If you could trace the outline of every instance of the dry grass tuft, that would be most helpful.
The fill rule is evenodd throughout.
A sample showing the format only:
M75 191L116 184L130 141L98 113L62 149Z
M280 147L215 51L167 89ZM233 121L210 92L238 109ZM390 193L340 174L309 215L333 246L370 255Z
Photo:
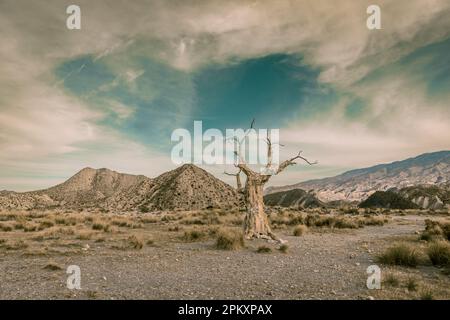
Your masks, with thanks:
M185 231L184 235L182 236L182 240L186 242L190 242L199 241L205 238L206 237L206 233L204 231L196 230L191 230L189 231Z
M271 253L272 251L272 249L270 247L263 245L259 247L258 246L257 253Z
M308 231L308 227L304 225L300 225L296 227L295 227L293 231L293 235L299 237L297 236L302 236L304 234Z
M412 292L412 291L416 291L418 287L418 285L417 281L413 278L409 278L406 285L407 289Z
M140 239L134 235L131 235L127 240L130 246L134 249L142 249L144 245L144 242Z
M283 253L287 253L289 248L290 247L286 244L282 244L278 249L279 251Z
M388 285L392 287L398 287L400 283L399 279L393 274L388 274L385 278L383 282Z
M237 231L231 230L220 229L217 233L216 246L217 249L226 250L236 250L241 248L244 247L244 239L242 233Z
M378 256L379 262L389 265L398 265L411 267L415 267L419 264L420 260L420 253L416 249L409 245L401 243L387 249L385 252Z
M446 241L436 241L438 242L434 242L429 245L426 251L429 258L433 265L446 267L450 267L450 244Z
M62 266L61 268L58 264L54 263L50 263L48 264L42 268L46 270L53 271L62 270Z

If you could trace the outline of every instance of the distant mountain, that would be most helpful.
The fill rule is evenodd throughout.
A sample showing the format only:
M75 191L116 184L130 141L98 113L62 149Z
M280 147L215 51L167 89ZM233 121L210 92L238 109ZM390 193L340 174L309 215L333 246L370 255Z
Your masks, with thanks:
M50 198L63 204L92 205L102 201L120 192L127 192L144 182L151 183L152 180L142 175L135 175L120 173L105 168L99 169L85 168L73 176L63 183L45 190L37 191L31 193L42 195L48 195Z
M372 194L365 200L359 204L359 208L379 208L400 209L417 209L420 207L411 201L392 191L377 191Z
M238 206L238 196L236 190L229 185L210 174L202 169L190 164L185 164L177 169L167 172L154 179L149 183L139 186L138 190L124 191L107 200L107 207L112 209L117 208L123 208L129 210L138 207L144 210L192 210L210 208L228 208Z
M392 191L396 192L403 197L411 201L417 205L421 208L426 209L441 209L446 207L450 207L450 185L442 185L438 186L432 185L420 185L418 186L413 186L400 189L392 189Z
M106 169L99 169L85 168L61 184L44 190L20 193L8 191L0 191L0 208L7 209L26 209L56 207L73 208L98 208L114 210L134 211L173 210L189 210L209 208L230 208L238 205L238 197L235 189L205 171L193 165L184 165L176 169L161 175L154 179L149 178L142 175L133 175L120 173Z
M303 208L307 208L326 207L326 204L321 201L316 197L314 193L305 191L301 189L292 189L294 190L285 191L269 194L264 196L264 202L266 205L273 206L289 207L302 209Z
M266 194L295 189L313 190L321 200L326 201L342 200L353 201L360 201L367 198L376 191L384 191L394 188L402 188L410 186L423 185L444 185L450 183L450 151L439 151L441 152L428 153L412 158L387 164L381 164L367 168L352 170L337 176L328 178L312 180L291 185L279 187L271 187L266 190Z

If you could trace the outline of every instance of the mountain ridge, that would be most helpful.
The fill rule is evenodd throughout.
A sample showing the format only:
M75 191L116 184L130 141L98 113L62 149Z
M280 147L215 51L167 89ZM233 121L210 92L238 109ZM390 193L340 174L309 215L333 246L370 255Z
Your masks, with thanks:
M95 169L88 167L82 169L65 181L50 188L27 192L1 191L0 196L0 208L9 209L26 209L56 207L113 209L129 211L166 210L186 210L238 206L238 197L235 189L202 169L190 164L186 164L175 169L164 173L153 179L142 175L136 175L121 173L105 168Z
M450 151L445 150L434 152L426 153L413 157L402 160L389 163L375 165L367 168L354 169L332 177L310 180L286 186L270 187L265 190L266 194L295 189L314 190L321 201L349 200L347 201L360 201L366 198L376 191L385 191L393 187L400 188L416 185L436 185L450 183Z

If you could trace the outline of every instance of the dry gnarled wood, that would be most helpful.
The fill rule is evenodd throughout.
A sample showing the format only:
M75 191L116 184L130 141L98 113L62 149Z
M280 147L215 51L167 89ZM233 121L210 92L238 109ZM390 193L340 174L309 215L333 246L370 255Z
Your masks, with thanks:
M296 160L300 159L311 165L318 163L312 162L301 156L301 150L296 156L281 163L276 169L273 174L264 174L253 171L246 163L240 153L240 145L243 141L236 141L239 147L234 152L238 160L236 166L239 170L238 174L227 174L236 176L237 180L238 189L243 193L246 207L246 215L244 221L244 235L246 239L252 239L254 238L272 240L283 242L283 240L279 239L272 231L266 214L264 208L263 195L263 190L265 183L267 183L272 175L276 175L280 173L288 167L296 164ZM267 134L266 142L268 146L267 157L268 161L265 167L267 173L272 170L272 142ZM242 171L247 177L243 190L239 175ZM253 129L254 121L253 119L250 129Z
M236 178L237 191L241 192L243 190L241 181L240 176L241 170L238 171L238 172L234 174L235 173L229 173L225 171L224 172L225 175L233 176L237 177Z

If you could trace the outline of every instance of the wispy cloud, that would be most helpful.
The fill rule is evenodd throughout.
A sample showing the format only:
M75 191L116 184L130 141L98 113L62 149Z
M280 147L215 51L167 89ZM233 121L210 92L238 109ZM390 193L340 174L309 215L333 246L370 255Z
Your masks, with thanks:
M446 47L429 47L450 38L450 4L447 0L377 1L382 9L382 30L370 31L365 28L366 10L371 1L307 1L161 1L122 1L107 5L105 1L77 1L82 10L82 30L70 31L65 28L66 8L72 1L51 0L43 2L3 0L0 4L0 142L0 187L23 189L43 184L42 172L58 172L58 176L68 176L81 165L104 166L152 175L169 166L167 156L154 150L155 144L161 143L165 128L188 123L198 115L217 116L202 108L195 76L212 66L225 67L278 54L295 57L310 70L317 70L317 74L297 74L311 80L316 85L300 88L304 99L287 114L282 109L255 116L269 119L284 114L282 133L287 146L282 155L287 156L301 148L319 160L321 166L306 169L303 177L293 170L275 183L284 183L307 177L321 176L347 168L392 160L422 152L450 147L446 138L450 135L448 95L442 83L449 83L444 71L448 67L448 53L440 54ZM82 62L62 75L54 73L58 67L72 61ZM100 84L97 88L81 81L95 77ZM79 94L70 86L75 83L87 91ZM100 66L110 73L111 78L104 77L96 66ZM311 98L330 96L330 91L337 101ZM147 134L148 139L136 139L137 131ZM16 184L10 173L16 173ZM240 123L248 120L236 119Z

